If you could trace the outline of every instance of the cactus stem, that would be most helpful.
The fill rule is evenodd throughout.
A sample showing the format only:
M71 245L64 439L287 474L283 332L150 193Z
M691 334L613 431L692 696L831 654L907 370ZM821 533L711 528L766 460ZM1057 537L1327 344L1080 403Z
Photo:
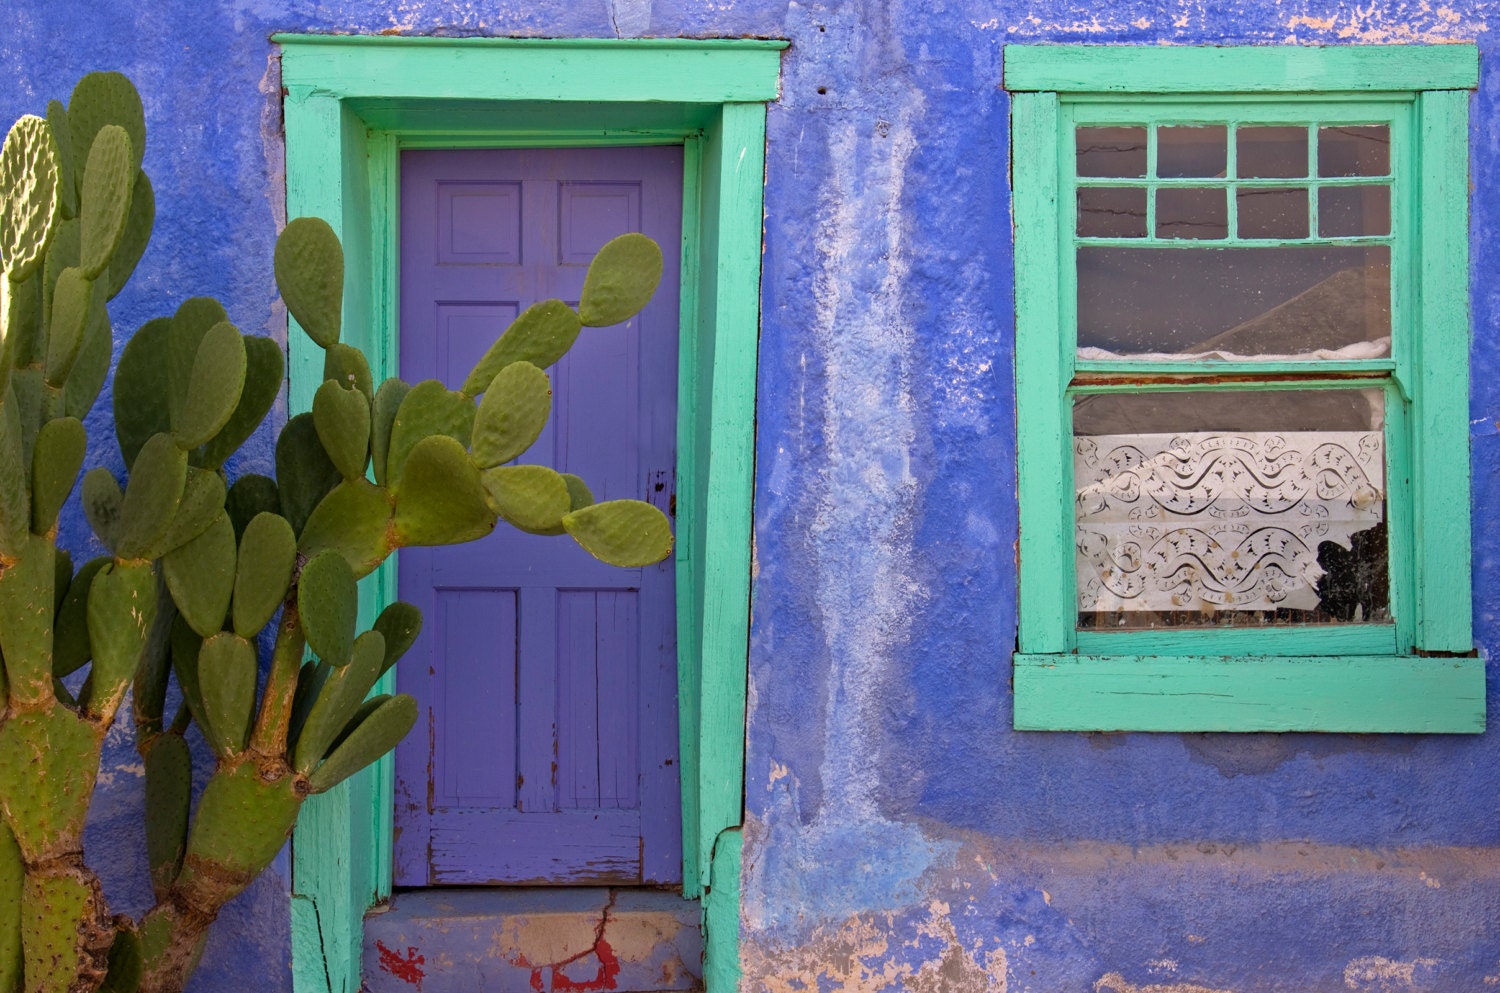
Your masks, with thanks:
M295 584L287 595L278 630L262 704L251 739L248 751L263 762L284 761L296 687L306 645L297 607L297 589Z

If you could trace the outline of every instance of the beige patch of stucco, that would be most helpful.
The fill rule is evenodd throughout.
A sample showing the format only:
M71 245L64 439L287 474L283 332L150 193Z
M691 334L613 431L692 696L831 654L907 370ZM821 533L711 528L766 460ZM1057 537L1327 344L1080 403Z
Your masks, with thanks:
M1236 993L1232 990L1208 987L1190 983L1175 983L1138 985L1128 982L1118 972L1111 972L1100 978L1094 985L1094 993Z

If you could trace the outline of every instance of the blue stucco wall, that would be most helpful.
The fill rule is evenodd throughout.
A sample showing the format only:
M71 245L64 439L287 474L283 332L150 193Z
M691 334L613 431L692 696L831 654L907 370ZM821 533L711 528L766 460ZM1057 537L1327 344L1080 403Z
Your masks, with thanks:
M1009 731L1008 651L1015 638L1014 335L1006 97L999 88L1002 45L1013 42L1312 44L1474 41L1481 47L1481 84L1472 106L1473 430L1476 638L1487 656L1499 638L1494 514L1500 511L1500 284L1493 277L1500 259L1500 9L1494 2L1112 2L929 0L803 3L780 0L221 0L136 0L115 4L8 0L0 51L0 116L40 110L88 68L123 69L142 86L151 135L145 161L160 203L156 234L132 285L111 308L121 335L197 293L219 296L242 328L285 338L285 319L271 292L270 249L285 203L274 31L537 35L769 36L787 38L782 98L769 112L742 933L746 991L1168 993L1483 991L1500 983L1500 737L1026 734ZM199 992L290 989L287 873L282 865L228 909L193 988ZM140 773L126 735L116 734L87 843L118 909L139 911L148 896L137 837ZM107 425L90 422L94 462L120 468ZM267 470L270 436L260 436L235 468ZM79 551L91 541L75 517L66 539Z

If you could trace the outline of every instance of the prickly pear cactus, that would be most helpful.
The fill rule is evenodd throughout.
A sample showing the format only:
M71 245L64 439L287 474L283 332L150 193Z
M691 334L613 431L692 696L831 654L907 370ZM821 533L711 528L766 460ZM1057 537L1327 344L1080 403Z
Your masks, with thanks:
M107 553L78 568L56 544L56 516L79 480L87 442L82 422L106 378L112 336L107 309L144 252L155 210L151 186L141 169L146 127L139 97L123 75L85 76L69 101L15 124L0 154L0 465L23 467L0 481L0 993L175 993L190 976L217 911L260 874L287 839L306 797L331 789L393 748L418 719L411 696L370 694L416 639L421 617L411 604L391 603L366 631L358 623L356 584L402 546L454 544L485 536L501 522L532 533L569 537L602 561L634 567L666 558L673 540L662 512L639 500L595 502L584 480L540 466L510 464L539 438L551 411L550 367L584 331L625 321L648 303L661 273L661 252L647 237L628 234L605 245L589 269L578 310L554 299L530 307L497 339L456 392L435 381L373 383L365 356L340 340L344 270L340 240L321 219L294 219L277 242L275 280L293 318L325 352L324 379L311 409L285 424L276 445L276 476L226 477L223 466L268 414L283 381L283 355L273 341L241 333L218 302L196 297L139 329L124 348L113 384L115 430L127 478L93 467L81 479L82 509ZM81 836L105 735L128 695L145 773L145 836L156 906L139 922L110 914L95 876L82 861ZM187 738L194 725L214 757L207 788L192 808L193 754ZM263 686L256 646L271 626L273 647ZM173 681L183 702L174 714L165 705Z

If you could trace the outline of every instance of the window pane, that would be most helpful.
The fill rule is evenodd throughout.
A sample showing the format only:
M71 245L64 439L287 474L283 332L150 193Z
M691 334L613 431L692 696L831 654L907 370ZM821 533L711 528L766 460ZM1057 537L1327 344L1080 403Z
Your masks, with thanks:
M1299 178L1308 176L1308 131L1306 127L1270 126L1239 127L1236 132L1237 164L1237 175L1242 178Z
M1147 233L1147 190L1142 187L1128 188L1096 187L1078 189L1078 207L1077 234L1081 237L1145 237Z
M1387 176L1390 170L1389 130L1387 125L1320 127L1318 138L1318 174L1324 177Z
M1145 127L1078 127L1076 131L1076 170L1078 176L1089 177L1128 178L1145 177L1147 164L1147 141Z
M1203 177L1223 177L1227 166L1227 127L1223 125L1206 126L1174 126L1158 128L1157 176L1164 178Z
M1239 238L1258 239L1289 239L1306 238L1309 233L1309 203L1307 189L1265 188L1242 188L1237 191L1237 230Z
M1077 326L1080 359L1229 357L1372 358L1390 354L1390 249L1386 246L1311 246L1219 248L1078 247L1077 252Z
M1389 234L1390 230L1390 188L1385 186L1352 186L1348 187L1322 187L1319 192L1319 237L1330 237Z
M1167 239L1222 239L1227 237L1228 223L1226 190L1222 188L1164 188L1157 191L1156 218L1156 237Z
M1105 630L1390 621L1385 510L1384 407L1380 390L1298 390L1110 394L1078 398L1074 408L1075 529L1079 627Z

